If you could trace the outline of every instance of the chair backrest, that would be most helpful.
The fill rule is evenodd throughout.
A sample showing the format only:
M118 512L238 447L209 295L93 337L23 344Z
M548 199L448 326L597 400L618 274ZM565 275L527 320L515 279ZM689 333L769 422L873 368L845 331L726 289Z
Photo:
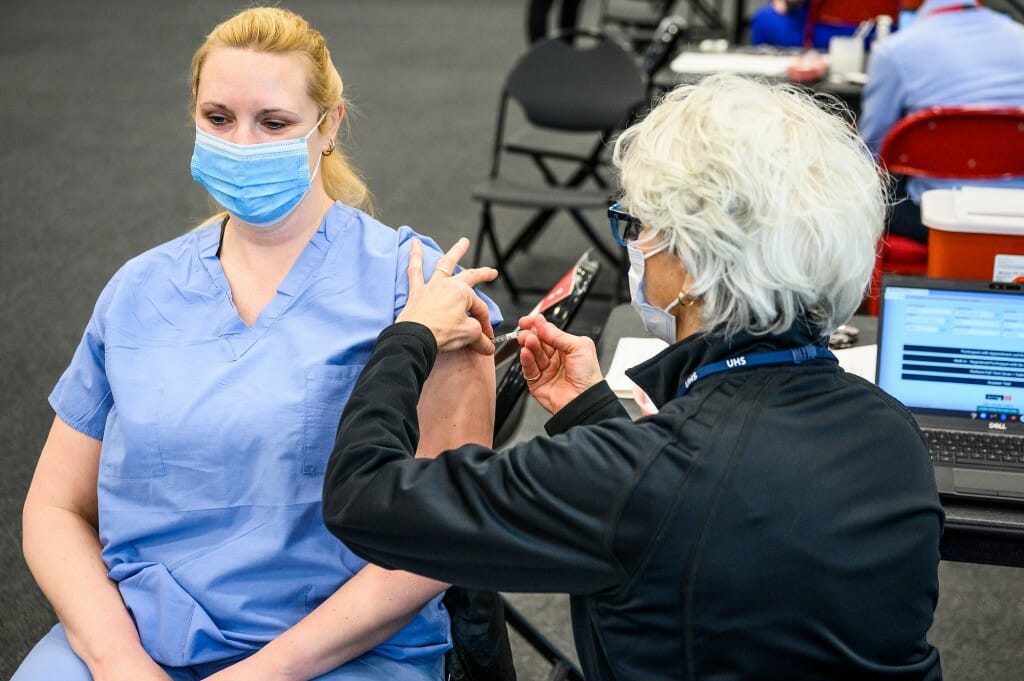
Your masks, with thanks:
M647 84L643 73L632 55L607 37L591 36L595 44L591 45L567 38L553 38L536 43L519 59L506 79L505 95L518 102L530 123L542 127L570 131L609 131L622 127L647 100Z
M883 140L879 156L880 160L890 173L941 179L991 179L1024 176L1024 108L976 106L934 107L910 114L895 125Z
M823 23L856 25L863 21L882 15L887 15L896 20L899 16L901 5L900 0L810 0L810 5L808 13L808 21L812 23Z

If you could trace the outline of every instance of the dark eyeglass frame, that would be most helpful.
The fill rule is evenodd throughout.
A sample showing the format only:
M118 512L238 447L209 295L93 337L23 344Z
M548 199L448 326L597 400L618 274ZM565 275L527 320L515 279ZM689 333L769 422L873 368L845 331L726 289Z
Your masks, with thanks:
M628 242L634 241L638 238L643 228L641 221L634 216L623 210L620 203L616 202L608 208L607 214L609 219L612 233L619 245L625 247Z

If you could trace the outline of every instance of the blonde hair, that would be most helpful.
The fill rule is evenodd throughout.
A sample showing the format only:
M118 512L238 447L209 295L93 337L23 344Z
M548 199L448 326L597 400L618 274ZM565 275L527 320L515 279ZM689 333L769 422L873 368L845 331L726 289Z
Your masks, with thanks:
M771 86L733 75L707 77L700 84L680 86L667 94L645 119L625 131L615 143L614 160L620 172L624 207L667 241L693 281L689 294L701 298L701 327L726 335L781 333L802 318L819 334L828 333L851 316L862 300L874 265L876 243L883 229L886 202L883 178L866 147L844 118L790 85Z
M191 67L192 111L194 115L201 71L210 50L219 47L247 49L276 54L294 53L303 56L309 65L307 93L323 113L343 101L343 83L339 73L332 61L323 36L299 15L284 9L269 7L256 7L242 11L216 26L193 56ZM343 154L339 144L335 141L335 151L321 159L319 174L327 194L331 199L373 213L373 202L368 187ZM321 127L331 124L325 117Z

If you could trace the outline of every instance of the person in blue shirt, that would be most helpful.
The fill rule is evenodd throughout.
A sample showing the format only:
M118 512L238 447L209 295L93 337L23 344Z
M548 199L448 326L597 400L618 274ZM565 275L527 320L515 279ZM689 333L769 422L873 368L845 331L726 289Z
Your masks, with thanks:
M759 9L751 19L751 44L756 45L771 45L781 47L802 47L808 7L804 0L772 0Z
M1024 106L1024 26L971 0L928 0L919 7L913 23L874 47L869 60L867 84L863 93L859 128L862 137L873 152L878 153L885 137L893 126L906 115L934 106L982 105ZM896 190L900 199L894 206L888 220L888 233L927 242L927 229L921 224L920 205L921 195L925 190L976 184L967 180L943 180L912 178ZM1004 181L983 181L987 185L1024 187L1024 180L1012 179Z
M405 227L395 230L370 217L368 192L334 141L344 113L343 85L320 33L295 14L277 8L253 8L218 25L193 57L192 88L196 138L191 174L225 210L206 224L127 262L103 289L74 358L49 397L56 414L24 506L24 552L30 569L61 620L27 656L13 678L17 681L162 681L206 678L218 681L286 679L439 681L450 642L449 619L440 601L443 583L367 565L322 526L321 497L324 472L341 410L381 330L393 322L409 296L408 261L414 242L429 269L442 256L435 244ZM468 441L489 442L493 423L494 367L490 357L468 351L433 372L419 412L426 443L418 452L427 456ZM490 301L479 303L492 324L501 320Z
M766 45L778 47L798 48L804 46L809 3L805 0L772 0L757 10L751 20L751 44L755 46ZM857 26L818 23L813 27L812 40L813 47L817 49L827 49L831 37L851 35Z

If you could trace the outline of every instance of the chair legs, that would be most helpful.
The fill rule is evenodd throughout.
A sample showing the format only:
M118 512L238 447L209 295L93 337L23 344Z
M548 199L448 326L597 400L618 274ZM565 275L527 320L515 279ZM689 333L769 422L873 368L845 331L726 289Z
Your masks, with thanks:
M553 666L547 681L583 681L582 671L570 660L552 643L531 625L506 599L502 597L507 624L521 636L540 654Z
M480 225L475 242L473 261L473 266L480 266L485 240L490 240L493 253L498 250L494 244L495 238L493 227L493 218L492 218L489 204L484 203L481 212Z
M508 290L513 302L519 302L520 290L508 271L507 264L509 253L503 252L499 245L494 225L493 213L490 202L483 202L481 214L481 225L477 236L473 259L473 266L480 266L484 243L488 241L495 260L494 265L499 271L499 276Z
M585 218L580 211L575 209L569 211L574 220L590 241L605 257L610 262L617 266L623 261L621 254L613 253L594 231L590 224Z
M506 253L506 257L518 252L528 250L535 240L554 216L556 211L547 209L537 212L527 225L522 229L510 245Z
M473 259L473 265L480 266L486 242L494 256L494 266L499 270L501 278L514 301L518 303L521 292L533 290L521 288L510 275L508 271L508 263L516 253L527 250L532 242L537 238L557 211L552 209L545 209L537 211L531 220L521 230L506 249L502 249L497 236L491 203L484 201L482 205L479 230L477 235ZM618 300L621 296L621 283L625 278L626 261L622 253L613 252L598 235L579 209L566 209L579 228L593 245L619 272L620 283L614 296Z

